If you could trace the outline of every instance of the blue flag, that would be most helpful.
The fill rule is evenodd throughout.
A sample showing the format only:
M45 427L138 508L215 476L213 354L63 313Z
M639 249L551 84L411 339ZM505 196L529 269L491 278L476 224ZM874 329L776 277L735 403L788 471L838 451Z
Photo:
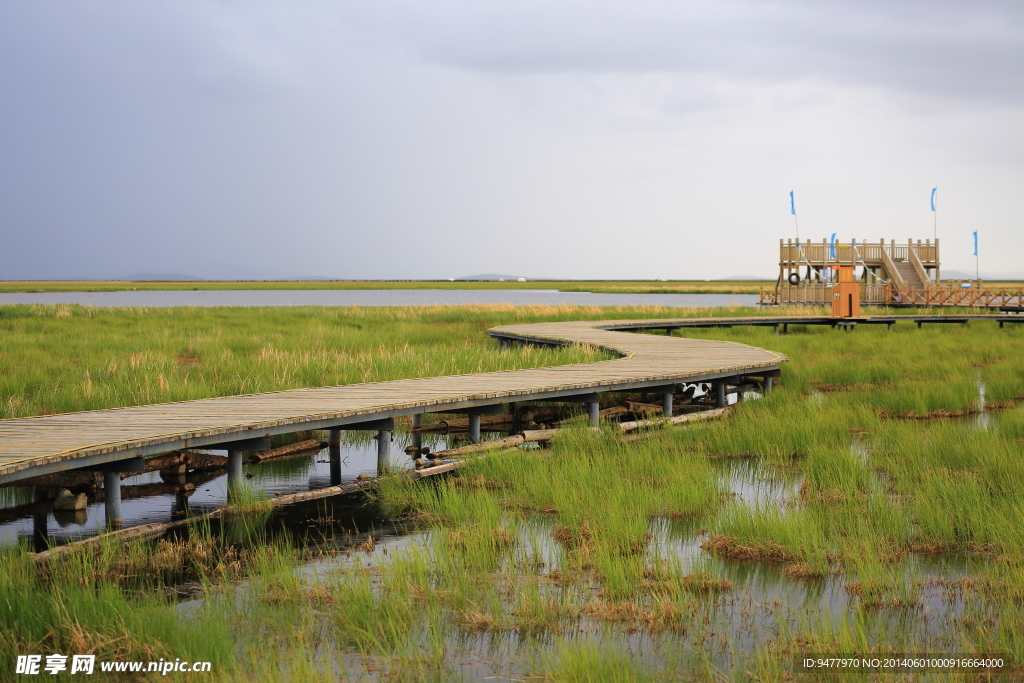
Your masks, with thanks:
M795 206L794 192L792 190L789 194L791 202L791 215L796 215Z
M974 244L974 251L973 255L977 256L978 254L978 232L974 230L973 234Z
M830 258L836 258L835 246L836 244L836 237L837 233L832 233L830 241Z
M931 211L934 212L936 211L935 199L936 197L937 188L933 188L931 192Z

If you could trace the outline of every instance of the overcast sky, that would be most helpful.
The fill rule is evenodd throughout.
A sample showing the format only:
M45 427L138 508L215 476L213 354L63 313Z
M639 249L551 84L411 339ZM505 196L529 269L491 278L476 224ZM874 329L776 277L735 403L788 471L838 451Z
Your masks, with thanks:
M707 278L776 273L778 238L795 236L787 193L795 189L802 237L819 240L836 231L840 239L931 238L930 188L938 186L938 230L945 269L974 270L970 232L980 231L982 272L1024 271L1024 2L765 0L652 1L376 0L369 2L5 0L0 5L0 279L113 277L142 272L224 277L445 278L484 272L570 278Z

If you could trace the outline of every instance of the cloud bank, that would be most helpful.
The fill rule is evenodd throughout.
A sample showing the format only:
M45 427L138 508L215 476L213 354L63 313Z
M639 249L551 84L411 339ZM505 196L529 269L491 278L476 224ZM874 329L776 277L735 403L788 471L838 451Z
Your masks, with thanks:
M947 268L971 269L970 231L983 235L983 270L1016 270L1023 243L1017 206L1024 148L1024 7L1018 3L662 2L314 2L42 3L15 0L0 7L0 278L108 277L127 272L179 272L206 277L444 278L485 271L596 278L714 278L732 273L774 273L777 239L794 235L787 191L796 189L802 237L927 238L933 233L927 193L939 185L939 228Z

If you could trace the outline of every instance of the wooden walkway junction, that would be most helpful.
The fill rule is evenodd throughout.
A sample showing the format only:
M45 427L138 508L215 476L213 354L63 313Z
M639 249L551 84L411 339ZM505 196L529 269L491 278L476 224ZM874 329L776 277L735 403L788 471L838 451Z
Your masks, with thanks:
M772 326L777 333L792 325L827 325L852 329L859 324L885 324L890 328L899 321L966 324L971 319L1024 322L1024 316L914 316L839 318L820 316L661 319L547 323L502 326L488 332L503 345L522 343L561 345L588 344L620 355L613 360L556 367L304 389L17 419L0 420L0 484L8 485L39 475L79 470L103 472L108 527L120 526L120 473L143 471L145 458L189 448L228 450L228 488L242 481L242 451L269 449L269 436L307 430L331 430L331 443L340 443L340 430L372 430L378 432L378 467L384 468L395 417L412 416L415 426L423 413L457 413L469 415L471 440L480 441L480 415L501 413L505 404L527 401L569 401L586 403L592 422L597 425L601 392L640 391L662 394L665 414L672 415L672 396L679 384L713 383L717 404L724 406L727 386L743 385L747 377L760 378L767 391L787 358L779 353L739 343L627 332L713 327Z

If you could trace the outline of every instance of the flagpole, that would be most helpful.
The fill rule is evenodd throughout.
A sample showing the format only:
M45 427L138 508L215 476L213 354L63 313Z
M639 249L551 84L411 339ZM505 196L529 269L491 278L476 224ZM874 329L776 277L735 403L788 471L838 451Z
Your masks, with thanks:
M936 197L937 188L933 188L931 195L931 209L933 213L933 238L937 243L937 209L935 201Z
M976 258L976 283L980 278L979 261L978 234L977 230L973 232L974 242L974 254Z
M792 189L790 193L791 205L791 212L794 218L796 236L797 242L798 247L800 243L799 236L799 232L798 219L797 214L795 210L795 203L794 192Z

